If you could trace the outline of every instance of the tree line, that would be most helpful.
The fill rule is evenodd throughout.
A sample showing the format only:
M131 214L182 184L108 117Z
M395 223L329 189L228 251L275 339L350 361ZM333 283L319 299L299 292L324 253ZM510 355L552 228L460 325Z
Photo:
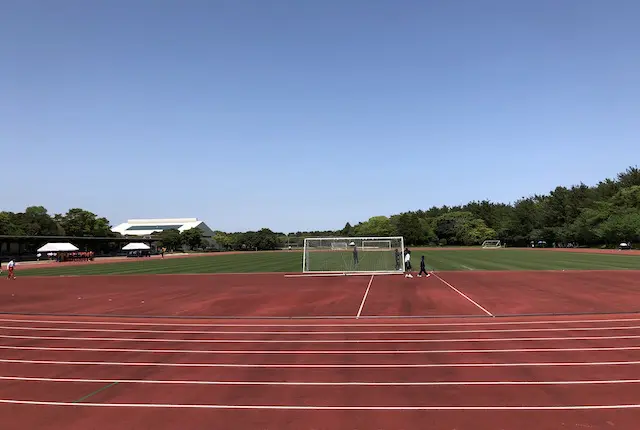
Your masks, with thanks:
M15 236L63 236L86 237L116 237L119 235L111 231L109 220L84 209L76 208L70 209L64 214L50 215L45 207L39 206L26 207L24 212L17 213L5 211L0 212L0 235Z
M353 226L347 222L342 230L283 233L264 228L258 231L228 233L216 230L213 238L219 248L225 250L270 250L290 247L301 247L304 237L337 236L403 236L407 245L479 245L485 240L498 239L512 246L526 246L531 242L543 241L561 246L571 243L588 246L615 246L622 242L640 242L640 168L630 167L612 179L606 179L591 187L582 183L570 187L558 186L548 194L524 197L513 203L497 203L485 200L472 202L461 206L432 207L426 210L411 211L389 216L374 216ZM109 221L87 210L75 208L61 214L50 215L43 206L33 206L20 213L0 212L0 235L33 236L119 237L111 229ZM175 250L182 245L195 249L205 246L201 232L169 230L160 234L161 245Z
M524 197L511 204L482 201L474 201L462 206L432 207L426 210L411 211L389 216L375 216L354 226L347 222L342 230L331 232L298 232L287 236L286 240L301 244L304 237L332 236L337 234L347 236L403 236L408 245L479 245L485 240L498 239L512 246L526 246L532 242L544 241L549 245L565 246L569 244L584 246L616 246L622 242L640 242L640 168L630 167L612 179L606 179L593 186L588 186L583 183L569 187L558 186L548 194Z

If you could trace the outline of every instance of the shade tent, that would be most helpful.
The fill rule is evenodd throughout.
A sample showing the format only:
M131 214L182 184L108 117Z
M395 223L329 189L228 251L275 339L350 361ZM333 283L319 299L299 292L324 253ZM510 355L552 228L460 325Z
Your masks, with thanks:
M38 252L74 252L80 249L70 243L48 243L36 251Z
M150 248L151 247L143 243L130 243L128 244L121 249L127 251L134 250L149 250Z

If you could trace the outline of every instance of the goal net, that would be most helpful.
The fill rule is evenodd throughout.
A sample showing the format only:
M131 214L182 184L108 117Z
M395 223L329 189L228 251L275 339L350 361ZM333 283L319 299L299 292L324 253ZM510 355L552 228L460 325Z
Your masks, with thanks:
M392 240L373 240L363 239L362 242L361 249L371 250L376 249L383 249L390 250L392 247Z
M404 241L402 237L329 237L327 238L304 238L303 273L332 273L355 274L362 273L381 274L404 273Z
M501 248L501 241L499 240L485 240L482 244L482 248L486 248L490 249L495 248Z

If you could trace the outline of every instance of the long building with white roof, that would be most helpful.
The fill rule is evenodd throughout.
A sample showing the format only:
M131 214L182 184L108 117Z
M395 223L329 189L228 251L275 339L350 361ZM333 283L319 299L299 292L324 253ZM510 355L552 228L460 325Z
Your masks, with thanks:
M214 233L204 222L195 218L169 218L165 219L130 219L126 222L118 225L112 228L113 232L118 233L124 236L142 237L156 235L166 230L176 229L181 232L194 228L200 229L204 238L211 239Z

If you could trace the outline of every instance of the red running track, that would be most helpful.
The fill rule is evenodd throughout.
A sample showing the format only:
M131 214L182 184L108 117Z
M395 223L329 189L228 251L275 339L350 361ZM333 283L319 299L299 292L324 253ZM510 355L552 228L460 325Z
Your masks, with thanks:
M326 428L480 429L635 428L640 414L640 314L528 317L519 314L558 314L630 312L639 309L637 272L454 272L426 278L379 277L285 278L280 275L130 276L71 278L26 278L4 284L0 294L0 398L0 408L10 428L177 428L270 428L287 429ZM169 319L156 316L201 316L207 319ZM321 317L307 320L265 319L272 317ZM401 319L405 316L428 316L432 319ZM26 313L46 313L59 315L39 316ZM489 317L509 313L509 318Z
M371 428L422 429L428 421L430 429L478 429L635 428L640 412L640 318L636 315L594 317L481 319L471 323L467 320L340 320L231 322L43 317L1 317L0 406L5 424L12 428L167 428L274 428L283 429L326 428L338 429Z
M640 271L580 271L482 272L468 271L464 272L442 272L428 278L407 279L400 276L305 277L289 278L279 274L231 275L227 274L209 275L90 276L84 277L28 277L5 283L0 290L0 312L128 316L158 316L222 318L319 318L387 317L502 316L541 314L618 313L640 312Z

